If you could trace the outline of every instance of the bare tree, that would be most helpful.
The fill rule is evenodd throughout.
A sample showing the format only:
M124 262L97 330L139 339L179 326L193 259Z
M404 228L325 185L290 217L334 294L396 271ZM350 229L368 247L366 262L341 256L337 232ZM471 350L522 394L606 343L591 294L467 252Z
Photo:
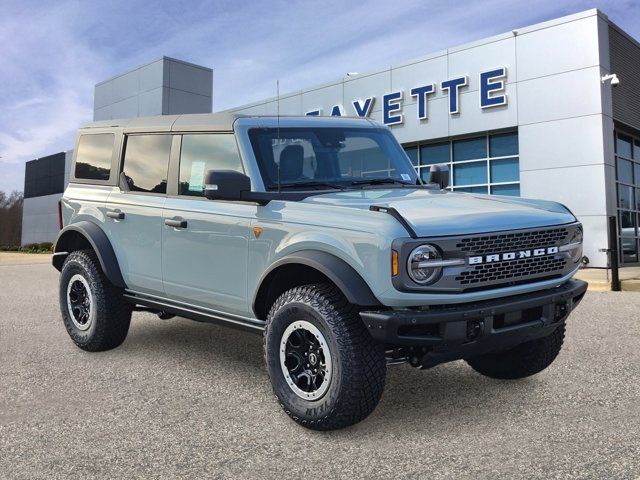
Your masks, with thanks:
M0 246L20 246L21 242L22 217L23 203L23 193L18 191L13 191L8 197L4 191L0 191Z

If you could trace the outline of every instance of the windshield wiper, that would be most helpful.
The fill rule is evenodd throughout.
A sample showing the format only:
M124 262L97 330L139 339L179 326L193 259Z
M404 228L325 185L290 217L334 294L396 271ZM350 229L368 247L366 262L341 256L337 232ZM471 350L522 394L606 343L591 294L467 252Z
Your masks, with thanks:
M365 185L369 184L374 185L385 184L389 184L396 183L404 185L413 185L413 182L400 180L389 177L382 178L372 178L360 180L351 181L351 185Z
M302 187L328 187L334 189L344 190L346 188L341 185L329 182L317 181L303 181L301 182L280 184L279 187L281 189L295 188ZM277 189L279 185L275 184L271 184L267 186L270 189Z

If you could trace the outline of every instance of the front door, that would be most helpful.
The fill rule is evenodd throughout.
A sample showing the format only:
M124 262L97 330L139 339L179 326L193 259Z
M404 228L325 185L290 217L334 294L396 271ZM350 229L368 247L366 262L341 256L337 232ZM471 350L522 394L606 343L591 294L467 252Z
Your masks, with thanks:
M249 315L247 296L247 262L250 221L255 217L257 205L237 202L209 201L204 196L204 178L207 171L213 169L243 171L234 135L230 133L210 134L182 134L180 157L173 160L180 163L175 170L178 176L177 195L168 197L163 210L163 223L162 266L165 292L170 299L230 314Z

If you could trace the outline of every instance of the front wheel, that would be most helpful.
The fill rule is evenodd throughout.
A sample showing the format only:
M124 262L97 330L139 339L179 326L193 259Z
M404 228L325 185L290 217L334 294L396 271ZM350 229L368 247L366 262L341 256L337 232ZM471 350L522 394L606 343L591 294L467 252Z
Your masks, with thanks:
M300 425L317 430L333 430L355 424L369 415L375 408L383 392L386 369L386 362L383 346L373 340L358 315L357 308L349 303L335 286L326 284L300 286L289 290L277 299L268 316L264 337L264 350L268 373L276 396L285 412Z
M565 324L563 321L550 335L523 343L507 351L482 355L467 359L467 363L476 371L488 377L498 379L518 379L528 377L543 371L555 360L561 349L565 334Z

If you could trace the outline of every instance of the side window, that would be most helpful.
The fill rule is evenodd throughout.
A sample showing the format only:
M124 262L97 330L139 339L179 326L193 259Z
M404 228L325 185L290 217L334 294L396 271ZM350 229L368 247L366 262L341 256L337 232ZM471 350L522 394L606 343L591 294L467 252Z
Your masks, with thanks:
M166 194L168 168L172 139L172 135L131 135L126 138L126 143L124 157L123 171L130 190L134 191Z
M204 196L204 177L208 170L233 170L242 172L243 168L238 151L234 134L184 134L182 138L179 179L179 195Z
M115 138L114 134L85 134L80 136L76 157L74 176L78 179L83 179L104 181L108 181L110 177L112 156Z

